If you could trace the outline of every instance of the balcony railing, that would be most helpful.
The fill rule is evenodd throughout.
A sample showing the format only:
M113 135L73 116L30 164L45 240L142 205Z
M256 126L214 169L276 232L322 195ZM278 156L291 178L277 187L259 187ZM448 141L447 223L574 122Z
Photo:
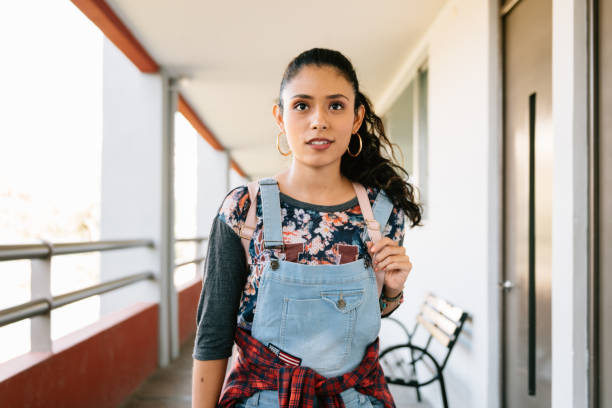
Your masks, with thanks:
M45 241L39 244L0 245L0 261L30 260L32 272L31 279L31 292L32 300L4 309L0 310L0 327L25 319L32 318L31 331L31 337L32 351L51 351L50 322L50 311L77 301L119 289L137 282L148 280L156 281L156 274L152 271L142 271L52 297L50 288L51 266L51 260L54 256L92 252L99 252L137 248L147 248L154 249L155 245L152 240L140 239L126 240L56 243ZM205 258L202 254L202 244L208 237L187 238L175 239L175 243L194 242L198 245L195 258L175 263L175 269L195 262L197 270Z

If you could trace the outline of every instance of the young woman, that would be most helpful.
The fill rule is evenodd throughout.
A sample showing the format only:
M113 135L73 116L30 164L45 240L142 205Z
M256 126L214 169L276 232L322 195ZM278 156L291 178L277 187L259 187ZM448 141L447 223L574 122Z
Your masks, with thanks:
M280 131L276 141L279 154L292 155L291 166L279 174L238 187L228 193L220 207L211 230L203 288L198 308L198 327L194 352L192 407L255 407L342 406L351 407L394 406L378 360L378 335L381 317L388 316L403 300L403 287L412 265L403 245L405 218L409 219L412 227L420 224L422 210L414 196L414 187L407 182L408 174L394 162L393 146L385 135L381 120L372 110L370 101L360 90L355 71L349 60L338 51L316 48L301 53L288 65L281 83L278 104L273 106L273 114ZM227 379L225 373L235 340L238 353ZM280 142L284 138L290 150L284 152Z

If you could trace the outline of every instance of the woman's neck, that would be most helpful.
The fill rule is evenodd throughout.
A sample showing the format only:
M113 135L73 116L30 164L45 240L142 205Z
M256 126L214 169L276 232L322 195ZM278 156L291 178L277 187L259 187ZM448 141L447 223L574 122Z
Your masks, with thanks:
M298 200L314 204L323 205L333 205L346 202L355 197L355 192L351 181L341 174L339 166L328 166L319 168L315 168L307 166L298 165L294 162L289 169L275 176L278 181L280 191Z

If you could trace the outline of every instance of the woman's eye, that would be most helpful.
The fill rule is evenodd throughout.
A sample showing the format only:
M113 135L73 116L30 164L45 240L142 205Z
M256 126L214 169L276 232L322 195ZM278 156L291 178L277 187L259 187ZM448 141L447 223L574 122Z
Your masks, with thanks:
M332 110L336 110L343 109L343 104L341 103L333 103L329 106L331 106Z
M298 110L299 111L304 110L308 107L307 106L305 103L299 102L294 105L294 109Z

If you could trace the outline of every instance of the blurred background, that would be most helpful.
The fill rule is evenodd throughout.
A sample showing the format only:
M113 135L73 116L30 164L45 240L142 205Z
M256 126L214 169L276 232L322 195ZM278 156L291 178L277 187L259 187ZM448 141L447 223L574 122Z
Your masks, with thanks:
M423 346L439 364L423 359L412 368L410 346L387 352L383 365L398 407L457 407L612 407L612 355L604 346L612 343L612 292L610 238L611 234L612 118L612 4L604 0L438 0L338 1L227 3L186 0L35 0L0 4L1 91L0 102L0 407L190 406L191 350L208 233L221 201L231 188L278 172L291 163L275 149L277 129L271 112L285 67L299 53L315 46L339 50L354 63L362 91L370 98L416 187L424 210L423 228L406 229L404 244L414 266L406 285L404 304L382 323L381 350L406 344Z

